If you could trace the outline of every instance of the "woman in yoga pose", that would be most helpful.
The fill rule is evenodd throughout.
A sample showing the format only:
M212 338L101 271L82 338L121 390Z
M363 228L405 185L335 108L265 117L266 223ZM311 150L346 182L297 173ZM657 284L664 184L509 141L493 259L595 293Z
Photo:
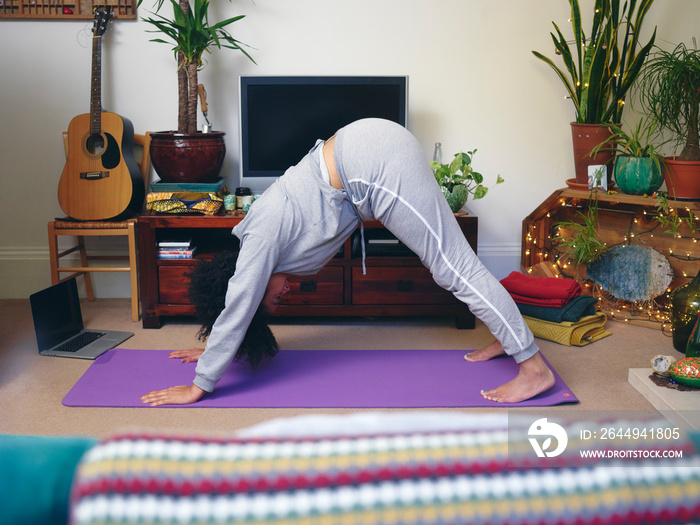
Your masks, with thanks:
M317 273L335 254L360 221L378 220L420 258L438 284L464 302L497 339L489 346L465 356L466 361L485 361L505 352L519 363L519 373L510 381L494 389L481 392L486 399L502 402L517 402L528 399L552 387L554 376L541 357L532 335L509 294L480 262L464 237L436 181L417 140L403 126L380 119L364 119L346 126L325 142L320 141L297 165L291 168L253 204L245 218L232 231L241 242L237 258L227 269L224 303L210 307L216 313L215 320L205 319L199 336L207 337L206 348L175 351L169 356L197 364L193 383L151 392L141 397L142 402L152 405L193 403L212 390L232 361L244 359L254 364L265 355L273 356L277 348L263 318L273 312L280 300L289 290L287 275L307 275ZM251 342L261 337L268 342L262 345Z

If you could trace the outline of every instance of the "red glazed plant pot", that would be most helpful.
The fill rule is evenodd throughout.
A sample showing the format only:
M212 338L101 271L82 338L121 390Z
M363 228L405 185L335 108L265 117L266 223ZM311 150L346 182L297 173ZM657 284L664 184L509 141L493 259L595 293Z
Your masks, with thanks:
M225 156L226 150L224 138L225 132L198 133L191 135L168 132L151 133L150 157L154 168L163 183L205 183L217 181Z

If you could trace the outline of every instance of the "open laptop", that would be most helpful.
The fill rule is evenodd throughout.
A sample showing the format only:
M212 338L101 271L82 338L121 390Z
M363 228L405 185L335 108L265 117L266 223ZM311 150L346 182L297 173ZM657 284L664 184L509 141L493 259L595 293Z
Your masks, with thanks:
M30 300L38 348L41 355L90 359L94 359L135 334L131 332L126 332L102 330L90 330L84 329L77 287L76 278L71 278L31 295Z

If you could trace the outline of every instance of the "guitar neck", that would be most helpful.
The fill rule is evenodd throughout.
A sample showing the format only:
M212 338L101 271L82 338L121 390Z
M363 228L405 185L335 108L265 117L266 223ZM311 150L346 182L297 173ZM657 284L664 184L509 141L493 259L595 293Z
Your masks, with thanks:
M101 133L101 114L102 110L101 97L101 50L102 36L95 35L92 40L92 70L90 108L90 131L91 135L96 135Z

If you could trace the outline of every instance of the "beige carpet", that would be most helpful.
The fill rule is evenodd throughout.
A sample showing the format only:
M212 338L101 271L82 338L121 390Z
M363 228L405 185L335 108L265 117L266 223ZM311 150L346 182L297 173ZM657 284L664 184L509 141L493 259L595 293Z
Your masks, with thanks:
M350 413L358 410L262 409L66 408L60 401L92 362L75 359L40 357L37 352L28 300L1 300L0 305L0 433L51 435L80 435L102 437L114 431L134 428L141 429L214 433L226 433L274 418L313 413ZM628 369L647 367L651 357L660 353L682 357L673 348L669 337L656 330L609 322L607 326L613 335L585 347L567 347L538 339L542 352L580 400L579 404L548 408L543 410L648 410L654 408L628 382ZM449 318L333 319L280 319L272 327L282 349L477 349L493 340L485 327L478 323L476 330L457 330ZM135 335L123 344L123 348L144 349L179 349L202 345L195 338L197 327L192 321L177 319L168 321L158 330L144 330L139 323L131 323L129 301L125 299L103 299L93 303L82 302L84 319L86 327L134 331ZM464 389L482 389L479 384L465 384ZM463 409L468 412L492 411L488 409Z

